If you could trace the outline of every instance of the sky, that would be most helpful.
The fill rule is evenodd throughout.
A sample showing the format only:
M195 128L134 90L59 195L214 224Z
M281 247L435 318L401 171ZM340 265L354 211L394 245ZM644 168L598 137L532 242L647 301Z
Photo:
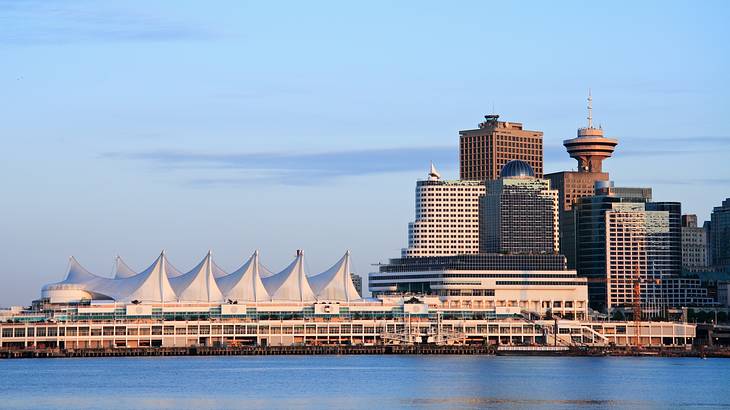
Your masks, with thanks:
M592 89L594 121L619 142L615 155L603 164L618 186L652 186L656 201L682 201L684 213L696 213L702 221L730 192L730 41L730 2L641 2L490 2L370 1L364 2L0 1L0 260L0 306L27 304L39 295L42 284L62 280L71 254L95 274L111 275L116 254L138 271L148 266L163 248L177 269L190 270L210 249L219 266L232 271L258 248L265 266L278 272L303 248L310 274L322 272L351 249L355 271L363 276L407 246L407 223L414 218L414 187L433 161L446 178L458 178L458 130L473 129L488 112L544 132L546 173L576 168L561 144L586 123L586 90Z

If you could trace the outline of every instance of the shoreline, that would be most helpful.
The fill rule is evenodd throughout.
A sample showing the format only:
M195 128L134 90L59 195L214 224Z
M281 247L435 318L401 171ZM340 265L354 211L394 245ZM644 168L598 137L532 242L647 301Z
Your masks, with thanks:
M255 356L278 355L467 355L577 357L684 357L707 358L730 358L730 349L697 350L643 348L639 349L615 348L572 348L565 350L557 350L543 346L530 349L514 349L509 347L448 345L444 346L430 345L388 345L386 346L253 346L231 347L189 347L143 348L71 349L0 349L0 359L96 357L150 357L173 356Z

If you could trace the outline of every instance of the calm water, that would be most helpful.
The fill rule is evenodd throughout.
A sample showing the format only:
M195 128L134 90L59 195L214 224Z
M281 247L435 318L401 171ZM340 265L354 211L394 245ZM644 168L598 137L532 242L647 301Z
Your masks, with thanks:
M730 408L730 360L712 359L494 357L415 356L282 356L278 357L202 357L0 360L0 407L18 409L72 408L76 409L185 408L475 408Z

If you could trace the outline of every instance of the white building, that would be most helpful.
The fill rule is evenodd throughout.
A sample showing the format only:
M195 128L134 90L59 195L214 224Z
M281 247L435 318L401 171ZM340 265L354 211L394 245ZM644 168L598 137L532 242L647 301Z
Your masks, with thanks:
M369 273L369 289L375 296L398 295L437 295L443 306L451 309L484 310L493 311L498 314L529 314L541 317L555 315L565 318L583 320L588 317L587 278L578 277L575 270L566 270L564 255L536 255L476 254L439 257L409 258L391 259L389 263L380 266L379 272Z
M416 202L415 221L409 223L408 242L408 247L402 250L402 257L442 256L479 253L479 197L485 193L485 185L480 181L452 180L442 180L440 175L432 164L427 180L418 181L416 188Z

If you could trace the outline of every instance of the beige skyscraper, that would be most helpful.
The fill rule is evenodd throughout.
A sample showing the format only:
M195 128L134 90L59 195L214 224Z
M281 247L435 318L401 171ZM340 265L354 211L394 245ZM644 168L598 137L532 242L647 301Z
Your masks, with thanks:
M524 130L522 123L499 121L499 115L486 115L484 122L480 123L477 129L460 131L460 180L493 180L499 178L500 171L505 164L512 160L523 160L531 166L537 178L543 178L543 133L539 131Z

